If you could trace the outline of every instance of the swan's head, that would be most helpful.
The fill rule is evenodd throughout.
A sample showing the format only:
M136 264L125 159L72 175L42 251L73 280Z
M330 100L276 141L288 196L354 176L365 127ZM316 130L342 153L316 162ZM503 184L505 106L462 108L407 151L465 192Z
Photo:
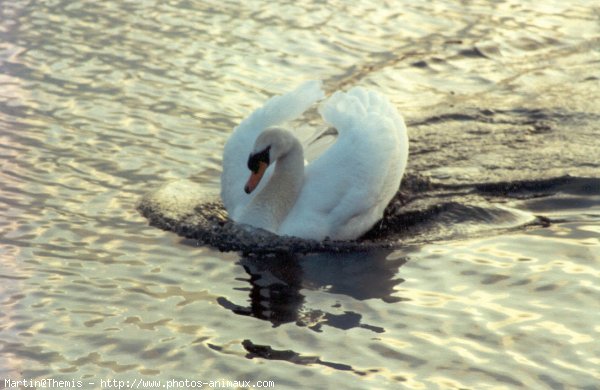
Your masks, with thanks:
M288 131L277 128L271 128L263 131L256 140L253 150L249 156L247 164L251 174L244 188L245 192L249 194L257 187L269 165L287 153L291 149L294 142L298 142Z

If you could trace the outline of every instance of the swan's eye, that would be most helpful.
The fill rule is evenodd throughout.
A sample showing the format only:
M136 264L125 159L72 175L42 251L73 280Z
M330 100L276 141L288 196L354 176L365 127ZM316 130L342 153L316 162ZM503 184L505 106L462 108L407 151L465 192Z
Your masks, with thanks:
M260 166L260 162L265 162L268 166L270 163L270 159L269 154L270 150L270 146L262 151L254 154L251 153L248 159L248 164L247 162L248 167L252 172L257 173Z

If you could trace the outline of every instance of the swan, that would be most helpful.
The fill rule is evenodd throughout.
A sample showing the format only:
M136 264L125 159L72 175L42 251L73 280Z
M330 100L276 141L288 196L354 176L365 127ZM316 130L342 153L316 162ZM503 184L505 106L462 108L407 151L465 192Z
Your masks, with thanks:
M316 102L324 98L321 81L307 81L287 94L273 97L239 124L234 130L224 147L221 183L221 195L225 208L233 221L269 231L278 235L318 240L350 240L358 238L382 218L384 210L398 190L408 160L408 135L403 119L387 98L380 93L355 86L347 92L336 92L319 105L319 112L323 120L338 131L336 142L309 164L305 165L303 145L296 136L281 125L297 118Z

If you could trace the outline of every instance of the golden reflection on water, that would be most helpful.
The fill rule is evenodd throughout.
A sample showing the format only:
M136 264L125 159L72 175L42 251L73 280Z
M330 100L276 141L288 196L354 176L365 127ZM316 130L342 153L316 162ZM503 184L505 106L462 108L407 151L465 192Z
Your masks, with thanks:
M476 366L492 364L497 372L512 376L517 371L524 372L525 367L541 375L548 370L584 374L585 377L600 378L600 370L589 366L590 359L596 361L599 328L593 326L600 318L594 308L600 295L593 281L598 279L598 272L593 266L600 258L600 246L596 243L585 248L580 246L577 230L585 232L590 230L579 224L556 226L523 234L480 239L445 245L434 245L425 248L411 259L419 266L427 269L428 278L417 283L422 288L406 288L411 281L410 262L402 271L407 280L397 291L408 300L403 304L413 312L427 314L436 322L441 322L439 329L446 329L443 333L424 331L408 332L413 337L423 340L426 344L449 351ZM444 380L436 377L430 379L434 384ZM487 261L478 260L483 252ZM498 361L499 352L506 358ZM432 290L422 287L436 285ZM433 307L437 315L430 312ZM463 379L471 376L466 373Z
M184 244L171 234L149 227L134 209L139 196L161 183L193 175L208 190L218 190L222 146L237 122L268 97L310 78L323 78L329 90L360 83L381 90L397 104L410 123L429 117L438 108L535 109L597 119L598 41L597 8L591 2L545 3L514 1L501 2L365 3L329 2L327 7L307 0L292 4L199 2L24 2L2 2L0 57L1 246L0 293L0 378L185 378L197 375L258 380L272 379L283 388L467 388L522 388L596 386L599 381L598 322L600 238L597 211L588 210L572 223L556 224L547 229L418 247L392 253L298 259L296 263L264 270L250 260ZM423 172L477 175L510 158L503 153L485 156L474 166L423 165ZM568 153L597 155L597 127L579 126L576 130L587 137L578 150L548 149L549 158ZM266 346L289 359L249 358L243 340ZM417 150L433 149L419 127L410 129ZM556 121L572 130L559 114Z

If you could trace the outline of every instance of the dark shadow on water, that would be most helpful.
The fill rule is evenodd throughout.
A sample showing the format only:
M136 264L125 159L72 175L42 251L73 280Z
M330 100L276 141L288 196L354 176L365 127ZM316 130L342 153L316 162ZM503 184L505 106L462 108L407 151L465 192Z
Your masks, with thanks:
M493 182L474 184L435 184L420 176L408 174L403 180L402 189L386 208L383 219L359 239L348 241L318 241L282 236L230 221L220 201L205 202L197 199L194 191L185 196L192 200L191 205L180 210L180 204L172 199L191 189L185 184L167 185L143 198L138 207L141 213L154 225L222 251L237 251L245 255L286 257L289 253L300 254L324 254L325 259L335 258L335 254L345 253L351 256L368 257L370 253L443 240L448 240L502 233L534 227L546 227L551 219L542 213L584 202L595 205L600 185L600 180L592 178L581 178L565 176L536 180ZM312 255L303 259L311 259Z
M397 304L405 299L395 295L395 287L405 280L398 277L398 271L407 262L407 258L394 256L390 250L372 250L374 251L339 254L281 255L242 257L239 263L248 274L248 302L239 304L220 297L217 302L223 307L237 314L251 317L270 322L273 327L288 323L294 323L299 326L306 327L316 332L321 332L327 326L343 330L358 328L375 333L372 338L386 331L383 327L362 322L362 314L343 308L345 298L336 299L335 295L346 296L357 300L378 299L390 304ZM319 365L361 376L380 371L377 369L361 370L345 363L325 360L318 356L300 353L290 349L277 349L265 344L258 344L249 339L245 339L241 343L248 359L281 360L298 365L308 366ZM332 294L332 300L326 303L327 308L308 308L303 291L318 290Z
M332 368L336 370L353 372L354 373L362 376L367 374L368 372L354 369L353 367L347 364L325 361L316 356L312 356L302 355L292 350L277 350L268 345L261 345L253 343L251 340L246 339L242 343L242 347L247 351L246 358L250 359L259 358L270 360L282 360L299 365L320 365ZM377 368L369 371L374 372L378 372Z
M298 313L304 302L304 296L299 292L302 288L303 271L299 262L295 256L279 256L275 257L263 257L241 258L240 264L248 274L249 278L245 279L251 286L245 290L249 291L249 307L235 304L222 297L217 300L220 305L238 314L271 321L274 326L296 321Z
M378 299L388 303L400 302L404 299L394 295L394 288L404 280L397 277L398 269L408 261L404 258L387 259L392 251L386 250L340 254L327 254L321 253L304 256L292 255L255 256L240 258L240 264L248 274L249 292L249 304L234 303L223 297L217 299L221 306L239 315L250 316L271 322L273 326L294 322L299 326L306 326L315 331L321 331L323 326L329 326L344 330L358 327L378 333L384 332L383 327L362 323L362 314L343 309L342 304L336 302L330 310L310 308L305 305L305 297L301 290L319 290L348 296L357 300Z

